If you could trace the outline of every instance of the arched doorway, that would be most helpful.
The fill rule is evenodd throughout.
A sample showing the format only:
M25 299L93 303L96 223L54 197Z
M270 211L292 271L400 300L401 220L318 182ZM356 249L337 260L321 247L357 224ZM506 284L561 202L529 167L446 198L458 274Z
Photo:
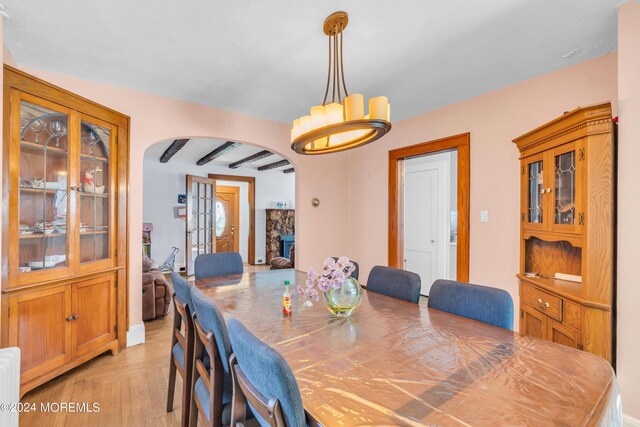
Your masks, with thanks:
M192 264L198 255L213 252L226 251L239 252L247 265L267 265L275 255L288 256L286 249L295 238L295 170L290 161L272 150L250 144L213 138L176 138L160 141L147 148L144 154L143 195L143 229L150 229L143 244L144 255L152 257L159 266L177 249L174 260L169 260L175 270L189 275L193 273Z

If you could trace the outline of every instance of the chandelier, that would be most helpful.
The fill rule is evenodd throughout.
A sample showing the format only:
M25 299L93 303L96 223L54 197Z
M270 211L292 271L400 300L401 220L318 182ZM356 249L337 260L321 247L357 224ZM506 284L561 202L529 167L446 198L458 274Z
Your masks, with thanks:
M343 32L348 23L348 13L340 11L332 14L325 20L323 29L329 40L329 67L323 104L311 107L309 115L305 115L293 121L291 132L291 149L300 154L325 154L349 149L370 143L382 137L391 129L390 116L390 107L386 96L371 97L368 104L369 110L365 116L365 100L362 94L349 94L345 83L342 56ZM327 103L331 89L331 102Z

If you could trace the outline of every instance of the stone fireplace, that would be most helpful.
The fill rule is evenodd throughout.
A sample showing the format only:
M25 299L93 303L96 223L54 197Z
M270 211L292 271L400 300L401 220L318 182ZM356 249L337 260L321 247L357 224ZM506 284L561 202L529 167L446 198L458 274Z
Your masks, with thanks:
M281 235L295 235L295 210L291 209L266 209L266 263L269 264L272 259L281 255Z

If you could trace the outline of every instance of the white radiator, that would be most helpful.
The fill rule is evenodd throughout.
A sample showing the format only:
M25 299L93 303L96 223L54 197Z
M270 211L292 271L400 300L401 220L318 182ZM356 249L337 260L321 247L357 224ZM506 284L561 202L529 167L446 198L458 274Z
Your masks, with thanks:
M14 427L18 427L18 413L17 406L20 400L20 349L16 347L0 349L0 426Z

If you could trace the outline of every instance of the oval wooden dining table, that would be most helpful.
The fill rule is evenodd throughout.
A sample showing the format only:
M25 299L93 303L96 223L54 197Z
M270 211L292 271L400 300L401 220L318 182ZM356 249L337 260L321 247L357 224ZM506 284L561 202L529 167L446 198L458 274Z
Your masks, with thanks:
M305 409L312 423L327 426L399 425L486 426L518 425L547 426L619 425L621 418L620 399L613 370L605 360L595 355L433 309L423 304L414 304L365 290L361 307L349 318L336 318L319 302L299 314L300 302L294 297L293 315L283 316L281 306L284 280L290 280L294 293L297 284L305 286L306 274L293 270L275 270L196 280L195 284L218 306L226 319L235 318L243 322L252 333L281 353L293 370L300 389Z

